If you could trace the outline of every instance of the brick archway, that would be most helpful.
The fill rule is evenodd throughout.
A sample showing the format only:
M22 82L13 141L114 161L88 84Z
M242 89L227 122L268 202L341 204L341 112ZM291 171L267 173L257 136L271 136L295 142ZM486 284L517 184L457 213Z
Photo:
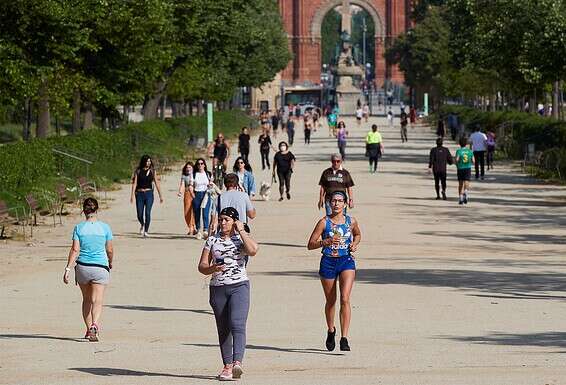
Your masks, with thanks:
M343 2L339 0L279 0L280 11L294 57L282 74L282 78L285 83L298 85L305 84L320 84L321 57L321 29L324 16L331 10ZM349 0L350 3L364 8L371 16L376 27L375 46L376 79L379 85L383 84L384 80L388 79L398 83L403 83L403 76L396 67L388 65L383 56L385 44L394 37L406 31L409 25L410 0Z

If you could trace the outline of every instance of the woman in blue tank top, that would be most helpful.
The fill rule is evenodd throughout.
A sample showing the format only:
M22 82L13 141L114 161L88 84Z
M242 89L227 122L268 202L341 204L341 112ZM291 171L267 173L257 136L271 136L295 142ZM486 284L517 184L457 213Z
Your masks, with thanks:
M341 333L340 351L349 351L348 334L351 316L350 296L355 277L355 263L353 254L356 250L361 240L361 233L358 223L355 218L344 214L344 209L347 198L343 192L337 191L331 197L331 214L319 220L311 235L307 246L309 250L322 249L319 273L324 293L326 298L325 313L328 329L326 341L326 346L329 351L333 351L335 347L335 340L336 330L334 321L337 296L337 289L336 280L339 284L341 301L340 314Z

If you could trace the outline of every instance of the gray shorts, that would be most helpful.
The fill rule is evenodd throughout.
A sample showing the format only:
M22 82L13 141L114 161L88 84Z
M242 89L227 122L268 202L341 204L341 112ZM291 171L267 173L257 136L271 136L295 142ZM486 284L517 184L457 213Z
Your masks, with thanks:
M106 285L109 284L110 278L110 273L105 268L97 266L88 266L76 264L75 269L75 279L78 284L86 284L93 283Z

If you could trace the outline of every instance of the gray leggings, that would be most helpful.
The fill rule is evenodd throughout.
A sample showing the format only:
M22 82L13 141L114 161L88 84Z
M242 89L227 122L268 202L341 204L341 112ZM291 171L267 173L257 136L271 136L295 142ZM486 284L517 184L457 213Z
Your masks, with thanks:
M236 361L242 361L244 355L246 343L246 325L250 303L250 288L249 281L223 286L210 286L210 304L213 310L216 321L221 353L224 365L230 364Z

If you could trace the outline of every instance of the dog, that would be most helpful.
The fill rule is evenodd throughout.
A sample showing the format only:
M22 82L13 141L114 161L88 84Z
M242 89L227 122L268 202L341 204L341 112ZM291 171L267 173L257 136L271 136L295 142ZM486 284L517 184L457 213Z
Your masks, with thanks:
M269 201L270 197L271 189L271 185L264 181L262 181L261 184L260 188L259 195L264 201Z

